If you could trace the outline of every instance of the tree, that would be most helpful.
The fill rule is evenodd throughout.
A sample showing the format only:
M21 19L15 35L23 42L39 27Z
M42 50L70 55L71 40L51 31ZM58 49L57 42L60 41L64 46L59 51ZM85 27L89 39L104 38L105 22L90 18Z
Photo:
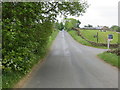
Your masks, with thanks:
M64 26L62 22L58 23L57 21L55 24L55 28L59 30L63 30L64 28Z
M56 23L56 18L58 14L65 15L63 16L72 15L76 15L78 16L83 14L81 13L85 13L85 11L88 6L85 2L3 2L2 5L2 31L3 41L4 41L2 45L2 61L3 71L17 71L27 73L25 72L29 71L33 61L37 59L37 55L38 56L42 57L44 54L46 50L46 47L48 43L49 37L50 37L52 32L53 32L53 26L55 21ZM60 23L61 27L60 29L64 28L63 27L62 22L61 24Z
M82 23L80 21L73 18L66 18L65 21L65 29L67 30L71 30L73 28L79 28L79 25Z
M60 26L59 30L63 30L64 28L64 26L62 22L59 24Z
M114 31L120 32L120 27L116 25L114 25L110 28Z
M115 31L120 32L120 27L118 27L118 30Z
M78 19L77 21L77 28L79 28L79 26L81 23Z
M92 25L88 24L88 27L94 27Z
M84 25L84 27L94 27L92 25L88 24L89 25Z

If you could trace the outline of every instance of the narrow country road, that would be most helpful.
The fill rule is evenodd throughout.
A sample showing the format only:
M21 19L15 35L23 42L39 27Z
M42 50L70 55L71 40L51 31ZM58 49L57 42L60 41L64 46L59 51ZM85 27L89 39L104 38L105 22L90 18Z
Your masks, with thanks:
M101 53L105 51L105 49L99 49L86 46L80 44L74 40L73 39L67 32L63 31L61 31L56 38L55 41L54 41L49 54L44 62L39 68L31 77L23 87L26 88L118 88L118 70L110 65L99 59L97 56L98 53Z

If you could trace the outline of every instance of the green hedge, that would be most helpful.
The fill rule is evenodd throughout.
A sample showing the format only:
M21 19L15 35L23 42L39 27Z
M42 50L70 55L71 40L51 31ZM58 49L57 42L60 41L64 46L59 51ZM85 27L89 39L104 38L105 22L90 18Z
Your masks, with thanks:
M18 71L23 73L27 73L31 67L33 61L36 60L37 55L38 56L42 56L45 52L46 46L49 39L49 37L53 31L53 22L49 19L45 19L45 18L40 16L38 11L40 7L38 7L38 5L34 3L16 3L11 2L7 3L3 3L3 11L2 16L3 14L2 23L2 34L3 38L2 49L2 65L3 73L8 72L14 71ZM42 22L37 22L38 19L43 21Z
M2 63L3 67L3 72L13 71L17 71L21 72L26 73L29 68L30 68L33 61L34 60L36 60L36 55L38 55L42 56L45 52L46 47L49 37L53 31L53 24L56 20L58 14L63 14L64 16L69 15L78 15L78 16L85 12L88 7L87 3L85 2L79 1L81 2L2 2L2 34L3 38L2 49L2 54L3 59Z
M20 79L22 79L25 75L26 74L19 72L13 71L11 72L7 72L3 74L2 78L2 82L0 82L2 84L2 88L13 88L14 87L16 83L18 83ZM32 62L31 69L32 67L33 66L39 62L40 59L41 61L41 58L43 58L45 56L52 43L58 33L58 30L55 30L49 38L49 40L47 44L46 49L44 52L47 52L43 54L45 55L43 55L41 56L41 55L36 56L36 60L32 60ZM42 57L38 57L40 56ZM39 48L40 48L40 47L39 46Z
M31 68L38 59L39 58L44 56L46 52L46 50L50 41L49 39L51 35L54 31L54 24L56 20L58 14L69 15L80 15L85 12L85 11L88 6L86 2L2 2L2 66L3 76L5 76L6 75L5 79L3 80L7 80L8 79L8 84L10 79L8 78L6 78L8 75L13 75L11 74L15 72L18 73L18 72L23 75L30 71ZM5 87L7 87L7 85L4 81L3 84L5 83Z

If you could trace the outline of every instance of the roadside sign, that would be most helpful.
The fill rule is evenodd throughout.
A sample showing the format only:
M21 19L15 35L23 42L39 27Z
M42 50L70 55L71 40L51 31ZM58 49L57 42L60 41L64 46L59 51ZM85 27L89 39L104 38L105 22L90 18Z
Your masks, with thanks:
M108 36L108 45L107 46L109 50L110 45L110 41L113 40L113 36L114 35L110 34Z
M113 35L111 34L109 34L108 37L109 40L112 40L113 39Z

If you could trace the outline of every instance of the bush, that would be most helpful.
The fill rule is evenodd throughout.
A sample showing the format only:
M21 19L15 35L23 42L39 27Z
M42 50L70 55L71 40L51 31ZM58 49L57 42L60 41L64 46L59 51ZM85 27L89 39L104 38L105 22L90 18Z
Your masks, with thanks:
M34 12L35 8L35 6L33 8L32 5L36 5L37 4L31 3L14 3L10 2L12 3L3 3L3 13L2 24L3 22L2 28L3 32L2 33L3 38L2 53L3 59L2 64L3 72L14 71L19 71L23 73L27 73L32 65L32 63L37 57L42 56L45 52L46 47L49 37L51 34L53 29L53 25L52 21L46 19L46 20L41 23L35 23L38 17L35 16L40 12ZM18 9L22 11L18 12Z

